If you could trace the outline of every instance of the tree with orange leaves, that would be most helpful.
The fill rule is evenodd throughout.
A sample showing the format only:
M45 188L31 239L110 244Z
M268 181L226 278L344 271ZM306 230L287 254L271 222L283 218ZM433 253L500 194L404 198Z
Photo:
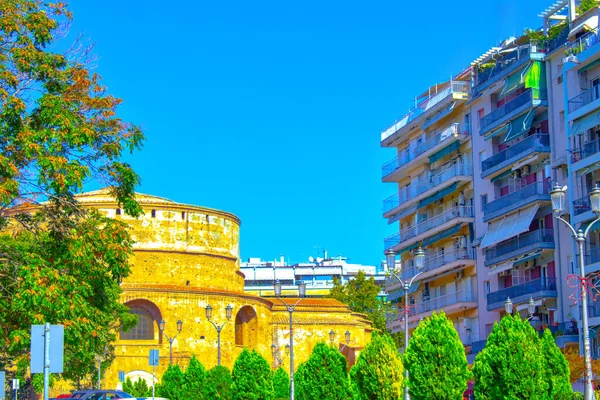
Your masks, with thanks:
M106 364L112 360L112 344L120 330L130 328L136 320L120 302L119 280L128 275L132 241L125 225L79 205L75 196L91 180L108 187L126 213L135 217L142 212L133 192L140 179L122 158L125 152L132 152L140 147L144 138L140 128L119 118L116 112L121 100L109 94L99 76L90 72L88 66L92 52L78 40L64 53L55 52L57 41L65 39L72 16L64 3L38 0L0 0L0 369L14 371L21 379L28 365L29 325L47 322L65 325L65 369L63 377L76 381L88 377L94 370L96 356L102 354Z

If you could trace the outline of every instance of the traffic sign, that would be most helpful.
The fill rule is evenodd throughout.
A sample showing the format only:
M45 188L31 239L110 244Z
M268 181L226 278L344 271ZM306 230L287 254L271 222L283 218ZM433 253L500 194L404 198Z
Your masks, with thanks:
M149 355L149 366L158 366L159 360L159 350L150 350Z

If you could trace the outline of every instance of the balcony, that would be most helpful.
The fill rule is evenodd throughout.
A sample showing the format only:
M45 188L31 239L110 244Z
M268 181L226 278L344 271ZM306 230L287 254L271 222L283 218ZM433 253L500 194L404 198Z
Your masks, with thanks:
M545 181L543 182L535 182L531 184L488 203L483 206L484 218L482 219L486 222L492 219L523 207L531 203L538 201L550 201L550 197L549 193L550 187L549 182Z
M457 139L463 139L467 137L467 135L459 135L460 123L454 123L442 131L435 134L424 142L419 144L412 149L409 149L383 165L382 170L382 181L394 181L393 176L394 172L399 172L400 169L418 158L425 158L425 155L431 154L430 150L439 148L452 142Z
M479 93L484 89L500 79L509 73L515 70L530 59L530 46L526 45L515 50L496 62L494 66L476 74L476 83L474 89L474 93Z
M473 207L465 206L458 206L460 207L455 207L432 217L422 222L404 229L400 233L400 241L404 242L423 234L448 222L454 219L461 218L470 218L474 217L474 212Z
M592 141L588 142L572 151L571 156L571 163L575 163L585 159L600 152L600 138Z
M470 91L470 82L454 81L438 89L435 93L429 94L416 99L416 106L412 107L409 111L401 116L392 123L385 127L381 132L381 142L382 142L399 132L413 121L419 118L445 99L449 97L460 99L467 99Z
M593 86L593 87L584 91L580 94L570 99L568 102L569 113L572 113L600 98L600 86Z
M549 134L538 133L530 136L512 146L505 149L482 161L481 166L481 177L484 178L492 174L510 166L520 160L534 153L550 152Z
M535 298L557 298L556 278L539 278L522 284L516 285L487 294L487 310L490 311L502 308L504 308L504 303L508 297L515 303L526 302L530 297Z
M466 307L465 303L473 303L472 307L476 307L476 291L457 291L459 292L452 293L425 301L418 301L413 305L413 309L411 310L411 314L416 316L417 315L434 311L434 310L445 309L446 313L448 314L455 310L463 310L471 307Z
M533 97L533 89L529 89L512 100L497 108L482 118L480 122L480 134L482 135L503 123L507 122L514 116L536 105L540 104L540 99L546 99L546 90L540 89L538 99Z
M599 42L598 35L598 30L596 29L593 31L591 31L583 35L567 46L566 53L571 53L575 55L578 55L594 45ZM584 62L587 57L583 57L579 56L579 61Z
M553 229L540 229L525 233L491 247L485 251L486 260L484 264L488 266L513 258L524 253L539 249L553 249L555 246L553 233Z
M471 165L463 164L454 164L443 170L434 172L430 171L434 174L428 179L422 176L423 180L422 182L404 188L397 193L383 201L383 206L384 218L388 218L401 208L407 207L415 201L425 197L427 192L443 184L445 187L460 179L462 177L471 177L473 173Z
M423 269L419 272L422 274L420 279L426 279L436 274L441 273L454 268L458 265L467 263L474 265L475 258L473 249L456 249L456 250L442 254L437 254L425 260ZM410 279L416 275L419 271L416 267L411 265L403 268L403 272L402 275L403 279Z
M591 204L590 202L589 195L584 196L573 201L573 212L575 216L582 214L586 212L591 211Z

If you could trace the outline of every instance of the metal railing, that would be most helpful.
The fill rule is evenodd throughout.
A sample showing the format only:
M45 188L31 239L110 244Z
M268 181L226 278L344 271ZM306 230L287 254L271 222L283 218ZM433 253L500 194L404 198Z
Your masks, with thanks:
M502 289L488 294L487 297L487 303L488 305L500 303L504 303L509 296L512 299L543 291L556 291L556 278L538 278L525 283Z
M568 102L569 113L573 113L573 112L594 101L600 99L600 85L596 85L584 91L578 95L570 99Z
M466 249L457 249L453 251L435 255L425 259L423 268L420 272L425 272L430 271L459 260L474 260L474 253L473 249ZM408 265L403 269L403 278L405 279L410 278L417 274L419 270L409 262L413 260L406 260Z
M517 49L496 62L494 66L476 74L476 83L475 88L476 88L492 78L502 73L507 70L516 63L520 61L525 59L529 59L530 47L529 43Z
M419 314L439 309L461 302L476 302L476 291L458 291L453 293L452 293L441 296L424 301L416 302L415 306L413 309L413 314Z
M541 182L535 182L520 189L514 191L506 195L488 203L483 206L483 212L487 214L496 212L513 205L518 202L525 200L531 196L548 194L550 189L550 184L546 181Z
M585 34L578 38L573 42L567 45L567 52L569 52L576 55L584 51L598 42L598 32L597 28Z
M400 240L405 241L424 233L441 225L453 219L462 217L465 218L474 216L474 209L470 206L457 206L439 214L435 215L428 219L419 223L406 228L400 231Z
M566 23L560 33L546 43L545 48L546 53L550 53L556 49L566 44L569 32L569 25Z
M549 147L549 135L546 133L538 133L528 137L513 145L501 151L482 161L482 173L490 169L495 167L504 162L518 157L522 154L531 152L542 147Z
M483 117L480 122L480 128L482 131L497 121L526 104L531 103L532 99L532 89L529 89L518 96L512 100L497 108L488 114Z
M387 125L381 132L381 142L395 133L406 125L453 93L460 93L468 95L470 91L470 82L458 81L453 81L436 89L436 91L420 98L415 99L416 105L410 108L409 111L398 118L393 122Z
M414 160L422 154L451 138L455 138L459 131L459 123L454 123L442 131L435 134L424 142L419 144L413 148L403 152L399 155L382 166L382 177L386 177L398 169ZM447 129L451 129L450 135L447 133ZM445 136L442 138L442 133Z
M591 210L591 205L589 195L586 195L573 201L573 211L574 215L579 215Z
M581 146L572 151L571 156L571 162L574 163L584 159L593 155L600 151L600 139L595 139L595 140L585 143Z
M471 176L473 173L471 165L465 164L454 164L440 171L435 172L431 170L432 175L428 178L425 177L428 175L420 175L425 180L415 185L411 185L402 189L397 193L391 196L383 201L383 211L386 213L405 203L411 199L443 183L456 176Z
M553 229L538 229L520 235L512 239L503 242L486 250L485 253L487 262L499 256L537 244L546 243L554 243Z

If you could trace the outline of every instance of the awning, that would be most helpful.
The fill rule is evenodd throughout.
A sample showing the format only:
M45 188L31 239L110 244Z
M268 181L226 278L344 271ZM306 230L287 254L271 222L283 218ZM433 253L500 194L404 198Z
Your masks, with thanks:
M513 261L509 261L504 263L495 265L491 267L488 271L488 276L492 276L504 271L509 270L513 268Z
M447 155L451 154L457 151L460 147L460 142L458 141L453 141L452 143L433 154L429 156L429 160L430 164L435 162L441 159Z
M538 251L530 253L528 253L513 260L513 265L517 265L535 258L539 257L541 254L542 250L538 250Z
M423 247L425 247L429 245L458 233L461 227L461 225L457 225L455 226L447 229L427 238L423 240L422 248Z
M523 232L527 231L539 207L539 203L504 217L503 219L488 224L488 230L481 244L481 248L486 248L511 238Z
M594 219L595 220L584 222L582 223L579 229L581 229L584 233L590 224L591 224L596 220ZM600 230L600 222L595 222L590 231L595 231Z
M495 182L502 179L507 177L511 175L512 175L513 171L512 170L508 170L499 175L492 178L491 179L490 181L493 182Z
M411 250L414 249L418 248L421 244L418 242L408 246L407 246L398 251L397 254L402 254Z
M484 135L484 139L487 140L499 135L502 135L508 132L509 126L509 124L506 124Z
M503 142L507 142L529 131L531 127L535 114L535 109L531 109L527 112L514 119L508 124L509 128L506 136Z
M476 247L480 245L482 241L483 237L478 237L474 239L472 243L472 247Z
M459 183L455 181L455 183L448 187L443 189L428 197L424 199L423 199L418 203L417 208L421 208L433 203L438 200L451 193L455 192L457 188Z
M532 88L532 99L540 99L541 89L546 89L545 68L545 64L539 61L534 61L531 65L531 67L525 76L525 88Z
M577 71L580 75L586 71L594 67L599 64L600 64L600 59L598 59L581 68Z
M536 154L536 155L529 157L526 159L520 162L513 165L511 169L511 171L515 171L520 168L526 165L528 165L538 160L539 156L539 154Z
M516 89L520 86L525 83L525 78L527 73L531 67L531 63L524 68L518 71L512 75L506 78L505 85L503 89L500 94L501 97Z
M422 125L421 129L424 130L430 126L436 123L451 114L456 104L456 102L452 102L449 106L443 109L433 116Z
M402 298L404 290L401 288L398 289L392 292L387 295L387 301L395 303Z
M598 17L599 16L595 15L581 22L576 25L569 31L568 38L571 39L572 37L585 30L592 31L597 27L598 27Z
M408 292L409 295L414 293L417 292L421 285L421 283L420 282L416 282L412 285L410 285Z
M570 132L570 136L583 134L589 129L593 128L597 125L600 125L600 113L590 113L583 117L574 121Z
M403 210L392 216L388 219L388 224L391 224L398 221L403 218L413 213L417 210L417 204L413 204L413 205Z

